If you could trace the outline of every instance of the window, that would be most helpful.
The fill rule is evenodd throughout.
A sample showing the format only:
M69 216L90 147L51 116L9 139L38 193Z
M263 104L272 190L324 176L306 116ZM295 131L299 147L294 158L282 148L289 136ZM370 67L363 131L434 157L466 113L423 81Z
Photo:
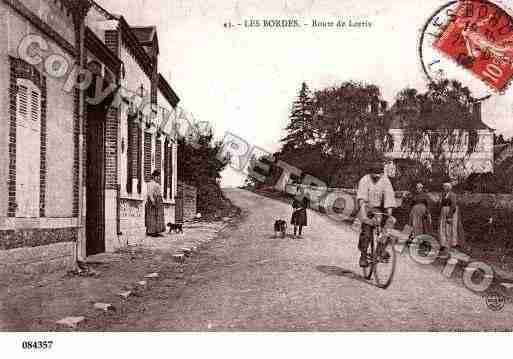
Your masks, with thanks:
M40 185L41 153L41 90L31 81L24 79L17 79L16 118L16 217L29 218L39 217L40 213Z

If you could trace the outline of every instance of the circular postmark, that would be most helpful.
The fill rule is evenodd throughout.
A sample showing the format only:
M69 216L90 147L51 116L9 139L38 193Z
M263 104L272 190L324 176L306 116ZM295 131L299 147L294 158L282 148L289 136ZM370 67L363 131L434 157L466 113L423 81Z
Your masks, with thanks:
M450 1L436 10L428 19L422 28L418 49L422 70L430 82L441 78L454 79L460 82L470 90L475 100L482 100L496 93L504 93L513 77L513 19L504 8L490 1L482 0L466 0L464 1Z
M491 310L494 311L500 311L504 308L505 302L505 297L501 294L497 292L490 292L485 295L485 299L487 307Z

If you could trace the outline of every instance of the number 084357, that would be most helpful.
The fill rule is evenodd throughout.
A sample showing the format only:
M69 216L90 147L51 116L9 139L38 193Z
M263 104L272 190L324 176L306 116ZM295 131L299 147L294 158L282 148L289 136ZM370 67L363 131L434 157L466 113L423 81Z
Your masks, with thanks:
M46 350L51 349L53 345L53 341L23 341L22 343L22 347L23 349L32 350Z

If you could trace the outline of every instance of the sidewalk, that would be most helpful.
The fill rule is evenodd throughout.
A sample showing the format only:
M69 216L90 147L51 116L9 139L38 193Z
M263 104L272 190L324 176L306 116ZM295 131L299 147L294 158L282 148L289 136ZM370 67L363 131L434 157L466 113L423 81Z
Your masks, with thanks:
M128 309L128 304L134 300L143 300L142 296L150 291L152 286L158 281L180 279L183 271L183 263L196 254L210 242L216 239L225 228L233 224L234 219L227 218L218 222L197 222L184 225L184 234L166 234L159 238L146 237L131 243L125 248L114 253L105 253L87 258L86 271L80 273L68 273L56 272L14 284L10 284L5 288L0 288L0 331L41 331L72 330L74 325L56 324L61 319L73 317L77 320L83 319L79 325L82 329L91 320L108 320L108 312L115 312L118 316ZM111 308L106 311L93 307L98 303L111 304Z

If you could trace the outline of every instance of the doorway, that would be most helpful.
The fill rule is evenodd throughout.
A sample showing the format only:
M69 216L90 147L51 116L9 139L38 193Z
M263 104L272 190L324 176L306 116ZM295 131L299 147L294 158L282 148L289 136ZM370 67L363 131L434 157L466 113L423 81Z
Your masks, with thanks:
M105 158L104 154L105 150L104 140L105 134L105 128L106 110L104 104L95 106L87 105L87 127L86 146L87 150L86 165L86 253L87 256L105 252L105 169Z

